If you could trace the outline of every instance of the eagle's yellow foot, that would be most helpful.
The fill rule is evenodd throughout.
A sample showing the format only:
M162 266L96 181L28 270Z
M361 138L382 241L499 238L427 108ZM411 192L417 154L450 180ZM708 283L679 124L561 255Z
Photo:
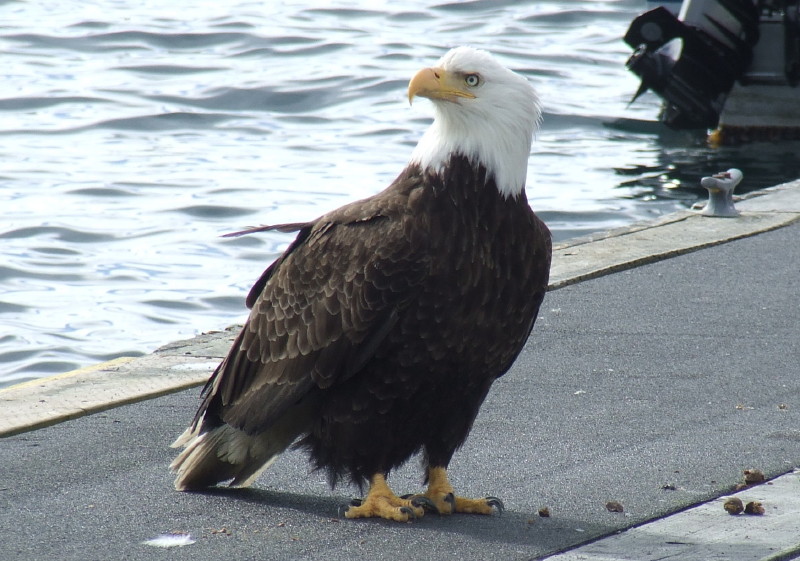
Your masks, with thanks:
M388 486L382 474L376 474L371 478L369 492L363 501L356 500L344 513L345 518L359 518L378 517L403 522L422 517L425 511L423 506L429 501L414 497L407 499L396 496Z
M492 514L495 509L501 514L504 510L503 502L497 497L489 497L473 499L456 496L447 476L446 469L441 467L431 467L428 473L428 479L429 483L427 491L419 497L427 497L440 514L464 513L485 514Z

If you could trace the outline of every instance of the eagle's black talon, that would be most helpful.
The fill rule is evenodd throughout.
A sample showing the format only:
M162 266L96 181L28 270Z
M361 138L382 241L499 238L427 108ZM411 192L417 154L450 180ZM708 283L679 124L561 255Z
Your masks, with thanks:
M415 497L411 499L411 505L415 507L421 507L426 511L433 512L437 514L441 514L438 508L429 498L420 495Z
M340 505L337 510L337 514L339 518L346 518L346 513L350 508L350 506L342 505Z
M364 501L362 500L364 499L355 498L350 500L350 506L352 506L357 507L362 505Z
M414 494L410 493L400 496L399 498L406 500L407 500L414 496Z
M446 503L450 504L453 510L455 509L455 496L453 492L449 492L443 499Z
M415 519L419 518L411 507L404 506L399 509L401 513L407 514L409 516L409 520Z
M504 504L502 500L496 497L490 496L484 498L488 505L497 509L498 514L503 514L505 509Z

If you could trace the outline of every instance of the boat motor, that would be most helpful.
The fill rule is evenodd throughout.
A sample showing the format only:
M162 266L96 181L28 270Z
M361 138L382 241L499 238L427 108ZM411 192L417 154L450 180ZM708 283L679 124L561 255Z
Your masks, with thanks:
M665 100L661 120L673 129L715 128L727 96L737 79L742 77L752 61L753 49L759 38L759 23L760 11L757 0L685 0L677 18L664 7L659 7L642 14L632 22L623 40L635 50L626 64L627 68L641 78L641 86L632 101L649 89Z

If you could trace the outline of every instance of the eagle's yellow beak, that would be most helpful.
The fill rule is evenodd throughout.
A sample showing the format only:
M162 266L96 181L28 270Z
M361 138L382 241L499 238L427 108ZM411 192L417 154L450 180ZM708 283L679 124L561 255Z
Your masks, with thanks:
M413 102L413 98L417 96L424 97L434 100L442 100L455 102L460 98L474 99L475 95L468 91L461 75L448 72L441 68L435 67L420 70L409 82L408 93L409 104Z

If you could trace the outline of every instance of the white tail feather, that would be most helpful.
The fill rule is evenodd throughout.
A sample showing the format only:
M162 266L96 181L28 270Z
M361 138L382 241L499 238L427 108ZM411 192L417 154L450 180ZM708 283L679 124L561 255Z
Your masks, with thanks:
M222 425L206 433L198 434L198 429L189 428L173 443L172 447L186 447L171 464L170 469L177 474L174 487L179 490L201 489L232 479L231 486L249 486L261 472L269 466L291 443L295 435L288 438L274 431L269 431L253 436L227 425Z

